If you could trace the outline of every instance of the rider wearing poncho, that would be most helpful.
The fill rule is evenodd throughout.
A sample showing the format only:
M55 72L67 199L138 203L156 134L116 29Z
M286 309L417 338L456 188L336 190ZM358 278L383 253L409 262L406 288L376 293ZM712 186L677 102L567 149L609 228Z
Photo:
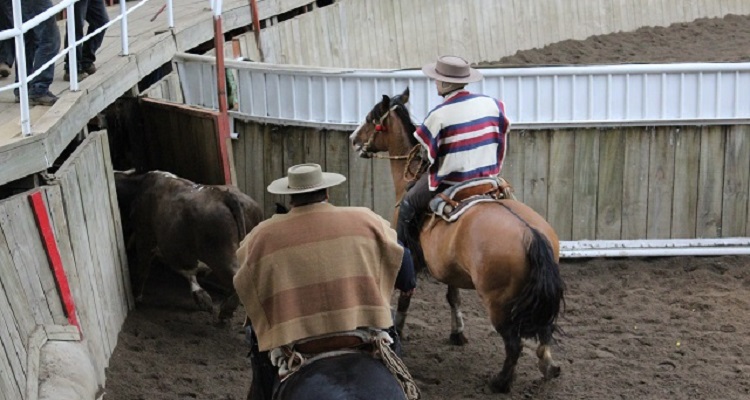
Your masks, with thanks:
M318 164L303 164L290 167L288 177L274 181L268 188L270 193L291 195L292 209L286 214L277 214L255 227L242 242L237 252L240 268L234 279L234 284L257 337L256 355L252 358L254 375L260 371L275 371L269 364L267 351L292 344L300 340L335 333L351 331L364 327L384 330L393 326L389 300L395 284L401 290L412 290L416 284L411 262L402 269L404 250L397 240L396 234L387 221L368 209L359 207L337 207L328 203L328 188L344 182L345 177L339 174L322 172ZM270 394L270 387L254 389ZM264 383L253 378L253 386ZM402 279L396 280L401 269Z
M400 203L397 227L398 237L411 251L420 267L424 267L419 244L419 229L418 222L422 213L426 210L430 199L449 186L476 178L498 176L501 170L506 148L510 122L505 115L504 103L491 97L471 93L464 88L468 83L482 80L481 72L470 67L466 60L453 56L440 56L436 62L425 65L422 69L424 74L436 80L437 92L445 101L433 109L414 133L415 138L422 144L424 156L430 163L427 173L423 174L407 192Z

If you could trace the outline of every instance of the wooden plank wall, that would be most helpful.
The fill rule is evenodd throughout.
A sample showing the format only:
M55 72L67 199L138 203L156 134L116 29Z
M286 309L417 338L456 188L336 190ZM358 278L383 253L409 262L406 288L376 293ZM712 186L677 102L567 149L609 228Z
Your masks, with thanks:
M673 23L686 22L705 17L722 17L730 13L742 15L750 13L750 2L745 0L522 0L377 0L338 0L335 4L306 13L263 29L261 39L265 62L274 63L357 68L405 68L418 67L442 54L458 54L473 62L498 60L519 50L537 48L566 39L584 39L590 36L622 31L631 31L643 26L667 26ZM243 55L256 61L260 59L253 33L243 35Z
M712 127L681 127L542 130L511 130L503 174L514 186L516 196L549 220L562 240L601 240L742 237L750 235L750 126L716 126ZM391 221L395 202L388 161L358 158L349 145L347 132L276 126L236 121L235 126L240 138L233 145L239 187L261 203L268 217L272 214L275 201L287 202L287 198L268 194L265 189L270 182L283 176L290 165L303 162L318 162L328 171L341 173L348 177L347 183L331 190L331 201L338 205L366 206Z
M235 120L235 129L240 136L232 143L238 187L258 202L264 210L267 217L273 214L276 202L288 205L288 196L271 195L265 189L273 180L283 177L290 166L301 163L319 163L325 171L340 173L347 177L347 182L330 189L330 199L333 204L364 206L391 220L395 196L387 160L361 159L353 152L348 140L349 132L325 130L313 128L283 127Z
M46 192L56 234L73 295L77 306L81 328L97 371L99 384L104 383L104 373L116 345L119 331L133 303L119 212L117 204L108 141L104 131L91 134L55 174L55 184Z
M37 189L42 192L53 228L59 251L75 303L81 328L98 374L97 379L100 385L104 383L105 369L117 341L117 336L128 311L133 306L122 237L106 134L101 132L91 134L52 178L50 184ZM26 399L27 376L30 372L27 355L32 345L29 338L39 326L68 325L56 285L28 200L28 192L0 201L0 343L0 399Z

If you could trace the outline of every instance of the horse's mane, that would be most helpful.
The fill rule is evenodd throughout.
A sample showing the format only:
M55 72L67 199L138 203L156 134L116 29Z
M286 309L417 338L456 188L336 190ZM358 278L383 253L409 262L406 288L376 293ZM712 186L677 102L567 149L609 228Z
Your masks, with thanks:
M410 144L412 146L419 144L413 134L417 128L412 121L408 110L405 105L401 100L401 95L397 95L399 96L394 96L391 100L391 107L396 106L394 110L397 116L398 116L407 132L407 136Z

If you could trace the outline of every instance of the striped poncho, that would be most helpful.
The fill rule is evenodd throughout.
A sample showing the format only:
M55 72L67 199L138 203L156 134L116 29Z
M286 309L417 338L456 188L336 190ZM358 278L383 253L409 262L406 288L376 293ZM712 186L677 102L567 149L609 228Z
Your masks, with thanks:
M352 207L335 207L326 202L294 208L287 214L278 214L260 224L243 240L237 253L240 268L234 279L234 285L257 334L260 350L265 351L305 338L364 327L387 328L393 325L390 310L390 298L401 262L403 250L388 222L366 208Z
M429 189L435 191L441 183L453 184L480 177L496 176L500 173L507 143L507 134L510 124L505 115L504 106L502 102L487 96L472 94L466 91L459 91L447 96L443 103L431 111L414 134L418 141L427 149L431 165L429 169Z

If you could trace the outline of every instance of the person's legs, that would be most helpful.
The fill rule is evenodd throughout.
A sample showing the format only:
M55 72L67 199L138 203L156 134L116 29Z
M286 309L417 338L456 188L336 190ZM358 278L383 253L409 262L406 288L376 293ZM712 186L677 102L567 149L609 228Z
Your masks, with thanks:
M415 270L420 271L425 265L424 260L419 242L419 222L424 214L433 195L429 189L428 174L423 174L404 196L399 206L399 211L396 230L398 238L404 244L411 250L414 263Z
M85 19L88 23L87 35L91 33L108 23L109 19L107 11L103 0L88 0L88 4ZM94 64L96 57L96 53L102 44L106 30L103 30L84 43L80 63L82 70L90 74L96 71Z
M247 398L250 400L271 400L275 387L278 383L278 369L272 365L267 351L260 352L258 346L257 338L250 324L245 325L246 337L246 342L250 347L249 355L252 371L252 382Z
M74 30L75 32L76 41L80 39L84 36L84 21L85 21L87 6L90 0L81 0L74 4L75 22ZM76 56L79 72L81 71L82 51L82 46L76 46ZM69 60L66 51L65 62L66 80L69 80ZM66 49L69 44L67 33L64 40ZM81 78L79 75L79 81Z
M58 52L60 48L60 35L53 16L43 22L33 29L33 33L35 38L35 49L33 61L33 70L35 70L53 58ZM43 97L48 98L53 103L52 98L57 99L49 91L49 87L52 82L54 74L54 64L44 69L39 75L30 82L30 87L29 91L31 99ZM30 14L24 16L24 20L30 19L52 7L52 0L32 0L23 2L24 6L29 5L27 9ZM43 105L51 105L47 101ZM39 103L32 101L33 105Z

